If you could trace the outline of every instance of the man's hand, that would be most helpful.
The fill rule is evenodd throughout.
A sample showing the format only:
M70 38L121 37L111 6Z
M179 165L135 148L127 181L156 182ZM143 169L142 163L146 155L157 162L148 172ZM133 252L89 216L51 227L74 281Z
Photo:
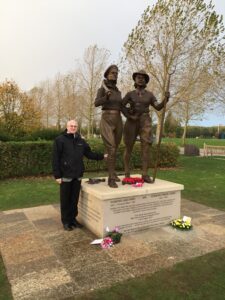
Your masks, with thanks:
M108 156L108 154L104 154L104 159L107 160Z
M56 179L56 182L59 184L63 183L62 182L62 180L63 179L60 178Z

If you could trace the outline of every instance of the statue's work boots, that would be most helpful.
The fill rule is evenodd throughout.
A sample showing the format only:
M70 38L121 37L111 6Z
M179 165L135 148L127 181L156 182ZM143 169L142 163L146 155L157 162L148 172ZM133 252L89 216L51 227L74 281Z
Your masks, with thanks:
M109 187L114 188L118 188L118 184L117 186L115 179L110 178L109 177L108 182Z
M115 174L115 178L114 178L116 182L120 182L121 181L119 177L116 175Z
M146 175L142 175L142 179L143 179L145 183L153 183L153 181L150 176Z
M130 178L130 173L125 173L124 177L125 175L125 178Z

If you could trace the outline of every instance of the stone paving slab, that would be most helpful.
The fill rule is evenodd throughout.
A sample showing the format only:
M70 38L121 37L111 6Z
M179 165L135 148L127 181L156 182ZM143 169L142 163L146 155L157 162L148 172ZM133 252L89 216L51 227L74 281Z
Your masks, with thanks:
M225 247L225 212L183 199L181 203L181 214L192 217L193 225L193 231L181 231L168 226L160 228L155 228L123 236L119 244L107 250L102 250L99 245L90 245L91 241L96 238L93 233L84 228L67 232L63 230L60 220L59 205L51 205L0 212L0 249L12 289L13 296L15 300L30 299L34 300L57 299L76 299L77 296L95 289L109 286L114 283L147 274L151 274L163 268L169 267L178 262L208 253Z

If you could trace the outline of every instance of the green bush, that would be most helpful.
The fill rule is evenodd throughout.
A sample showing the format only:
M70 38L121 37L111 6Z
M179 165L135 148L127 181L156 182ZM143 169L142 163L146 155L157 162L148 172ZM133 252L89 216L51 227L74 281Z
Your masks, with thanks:
M53 141L63 130L60 130L52 128L44 128L35 131L31 133L31 139L36 141L37 140L49 140Z
M41 141L37 142L0 142L0 179L12 177L26 176L47 175L52 174L52 142L48 141ZM179 153L179 149L175 144L171 143L172 144L162 144L160 152L160 160L159 167L172 167L176 166ZM106 170L106 161L99 161L89 160L85 158L84 161L86 171L91 171ZM131 160L131 169L138 168L141 166L141 153L140 144L138 141L134 147ZM92 151L104 153L104 146L101 139L92 139L88 141ZM124 144L121 144L118 150L117 157L117 169L123 171L123 160ZM150 166L153 167L156 154L156 146L152 145L150 152Z
M0 178L4 178L18 176L22 176L43 175L51 173L52 149L52 143L48 142L7 142L3 143L0 143L0 158L1 156L0 165Z
M6 135L7 130L4 128L0 126L0 141L4 141L2 142L9 141L37 141L44 140L49 141L49 140L53 141L63 130L59 130L54 128L49 128L37 129L32 132L28 133L21 131L17 132L16 136L8 133Z

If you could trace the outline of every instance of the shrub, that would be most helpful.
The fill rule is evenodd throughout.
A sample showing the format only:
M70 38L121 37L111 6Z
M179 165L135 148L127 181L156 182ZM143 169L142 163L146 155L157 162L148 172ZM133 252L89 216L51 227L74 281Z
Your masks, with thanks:
M31 139L36 141L37 140L49 140L53 141L62 131L63 130L60 130L52 128L44 128L35 131L31 133Z
M52 148L52 143L48 142L6 142L4 143L0 143L0 155L1 159L0 164L0 178L4 178L18 176L42 175L51 174Z
M189 156L198 156L200 155L200 151L198 147L195 145L191 144L187 144L186 146L185 144L184 151L184 155Z
M25 176L48 175L52 173L52 142L48 141L41 141L37 142L0 142L0 178L3 178L19 176ZM176 166L179 153L178 147L175 144L171 143L161 145L159 166L164 167L172 167ZM140 143L137 141L132 152L131 163L131 169L138 168L141 166L141 154ZM91 171L106 170L106 161L97 161L84 159L85 167L86 171ZM104 153L104 146L101 139L90 139L88 142L92 150L96 152ZM117 157L117 169L123 171L123 160L124 144L121 144L118 150ZM152 145L150 152L150 166L153 167L156 154L156 146Z

